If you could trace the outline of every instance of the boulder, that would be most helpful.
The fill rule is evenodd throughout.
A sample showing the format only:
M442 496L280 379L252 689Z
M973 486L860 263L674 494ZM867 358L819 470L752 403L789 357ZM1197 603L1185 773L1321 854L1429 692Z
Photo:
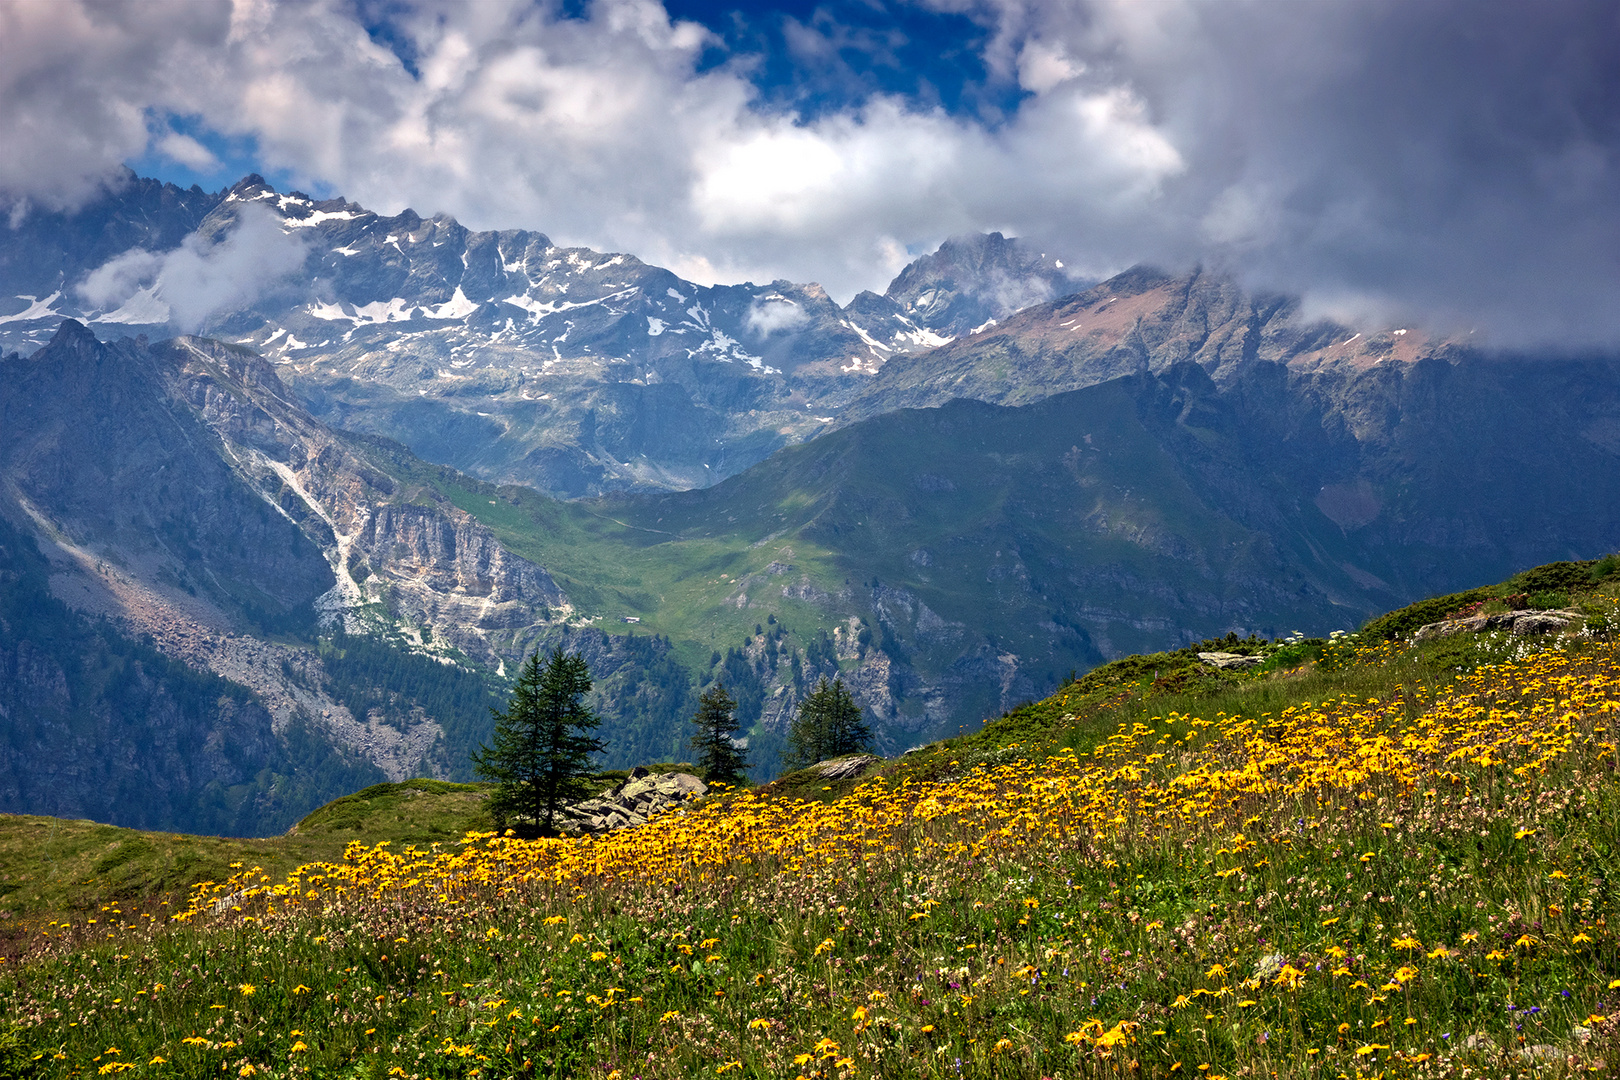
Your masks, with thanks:
M1508 630L1515 634L1525 636L1550 632L1567 627L1576 619L1582 617L1580 612L1559 609L1537 610L1521 609L1488 615L1476 615L1465 618L1443 620L1422 626L1412 633L1413 644L1466 632L1479 632L1485 630Z
M854 778L862 773L870 763L882 760L874 756L861 754L823 761L809 767L807 771L824 779L837 780Z
M1549 612L1541 612L1521 615L1513 620L1512 631L1516 635L1526 636L1545 633L1564 628L1570 624L1571 619Z
M1489 628L1492 616L1477 615L1459 619L1444 620L1419 627L1413 634L1412 639L1413 643L1449 636L1459 633L1480 631Z
M708 792L707 785L697 777L686 773L655 774L640 766L631 769L626 780L597 797L570 804L562 808L559 815L559 829L566 834L593 834L644 824L657 814L696 801Z
M1196 655L1200 661L1211 665L1219 669L1241 669L1261 665L1264 661L1264 657L1243 655L1226 652L1201 652Z

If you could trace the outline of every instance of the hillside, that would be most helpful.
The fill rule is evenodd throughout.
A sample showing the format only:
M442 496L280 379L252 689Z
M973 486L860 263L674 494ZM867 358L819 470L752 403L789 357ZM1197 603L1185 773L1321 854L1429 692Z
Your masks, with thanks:
M1523 366L1431 361L1390 369L1301 375L1259 360L1222 387L1194 363L1128 376L1012 408L965 401L877 416L784 451L711 489L560 505L520 489L477 485L430 471L422 479L492 529L511 550L547 567L581 610L664 636L699 680L733 647L748 663L727 673L760 697L744 716L761 739L781 730L803 684L833 656L878 722L889 753L976 725L979 717L1049 693L1069 673L1124 655L1223 634L1345 630L1405 599L1498 579L1518 565L1602 553L1620 533L1612 453L1593 439L1620 406L1615 364L1599 361ZM1488 438L1480 433L1533 430L1536 439Z
M1132 374L1014 406L962 401L875 416L790 448L709 489L566 503L524 487L498 487L418 458L395 442L335 430L311 416L266 361L245 348L199 338L103 343L70 321L36 355L0 360L0 514L22 539L0 553L3 602L38 611L37 594L77 610L51 615L49 632L0 629L6 656L0 693L14 717L0 808L194 831L272 834L331 796L378 779L471 780L467 753L485 737L505 672L532 649L564 646L587 656L613 768L681 756L697 693L718 679L732 689L754 750L754 779L770 779L792 710L820 675L842 675L868 711L885 754L962 732L1109 659L1213 636L1344 630L1404 599L1496 579L1518 565L1603 552L1620 531L1611 430L1620 411L1616 364L1602 359L1519 365L1476 357L1302 371L1257 358L1214 378L1197 362ZM108 679L108 651L172 665L168 690L126 694L115 711L102 688L145 685ZM86 767L69 748L75 725L99 725L102 767ZM220 750L180 768L171 749L180 738Z
M1612 714L1620 709L1620 558L1543 566L1491 587L1424 601L1333 639L1231 640L1114 662L968 737L943 742L839 784L786 783L707 801L694 811L593 840L523 842L485 834L399 851L389 819L407 811L393 788L364 808L342 802L314 820L376 822L341 858L281 874L253 864L197 889L185 910L110 931L90 912L52 921L1 979L12 1074L492 1076L720 1076L1559 1075L1606 1070L1620 1048L1620 962L1610 864L1617 843ZM1215 667L1195 655L1214 650L1259 658L1249 667ZM1533 605L1543 633L1514 633Z

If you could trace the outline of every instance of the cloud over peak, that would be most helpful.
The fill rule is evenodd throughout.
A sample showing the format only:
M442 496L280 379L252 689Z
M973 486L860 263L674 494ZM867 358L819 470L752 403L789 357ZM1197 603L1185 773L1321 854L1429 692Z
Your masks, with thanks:
M261 206L247 205L238 212L234 226L214 243L192 233L176 250L156 254L139 248L121 253L90 273L76 289L86 303L114 316L106 321L167 322L183 332L195 332L216 312L246 308L303 266L306 250L302 241L286 232L277 216Z
M782 17L781 56L748 51L648 0L594 0L576 18L552 2L418 3L388 6L387 21L362 22L367 7L336 0L89 3L0 6L0 193L15 207L73 205L115 178L123 162L153 153L200 172L214 167L222 140L251 146L259 166L380 209L450 212L474 228L524 227L724 279L820 279L836 297L883 285L907 258L958 232L993 229L1040 238L1080 274L1102 274L1139 261L1226 266L1256 285L1302 293L1321 308L1483 328L1501 342L1611 343L1620 335L1620 53L1620 13L1609 3L1320 2L1310 5L936 0L902 7L887 33L843 29L835 2L807 22ZM983 76L976 107L884 88L853 94L846 78L812 109L818 71L843 72L860 50L888 65L934 11L971 26ZM798 105L783 104L760 73L792 66Z

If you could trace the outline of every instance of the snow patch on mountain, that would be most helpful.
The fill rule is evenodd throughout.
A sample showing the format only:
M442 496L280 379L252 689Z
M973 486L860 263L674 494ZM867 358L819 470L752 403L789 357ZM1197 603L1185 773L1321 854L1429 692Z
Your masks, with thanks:
M37 319L60 318L60 314L52 307L61 296L61 291L57 290L42 300L33 295L18 295L17 299L30 302L22 312L7 316L0 316L0 324L16 322L25 322Z
M149 285L138 290L112 312L98 316L94 321L101 323L140 325L160 325L168 322L171 308L163 301L157 297L157 285Z

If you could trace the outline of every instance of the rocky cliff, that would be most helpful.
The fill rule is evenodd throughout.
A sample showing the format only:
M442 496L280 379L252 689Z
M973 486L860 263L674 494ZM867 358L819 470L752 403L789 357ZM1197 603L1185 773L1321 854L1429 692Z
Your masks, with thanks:
M281 383L273 367L253 353L205 339L183 338L159 347L171 362L176 391L217 437L239 475L323 550L336 583L313 604L326 620L341 618L352 631L381 619L381 627L451 644L478 661L495 667L502 661L482 633L565 620L572 611L567 598L542 568L505 550L473 516L433 494L391 478L362 445L335 433L309 416Z
M101 344L81 325L70 321L35 355L6 357L0 382L0 515L39 537L51 562L50 591L81 612L110 619L117 631L149 641L166 655L230 681L266 716L276 739L304 729L394 778L462 768L463 745L446 756L442 719L416 709L355 715L331 687L326 665L309 645L286 643L334 628L388 634L422 652L494 672L509 655L492 645L492 632L509 645L516 631L532 633L570 618L569 600L541 567L508 552L469 513L391 477L366 450L308 417L265 361L241 348L188 337L152 346L140 339Z

